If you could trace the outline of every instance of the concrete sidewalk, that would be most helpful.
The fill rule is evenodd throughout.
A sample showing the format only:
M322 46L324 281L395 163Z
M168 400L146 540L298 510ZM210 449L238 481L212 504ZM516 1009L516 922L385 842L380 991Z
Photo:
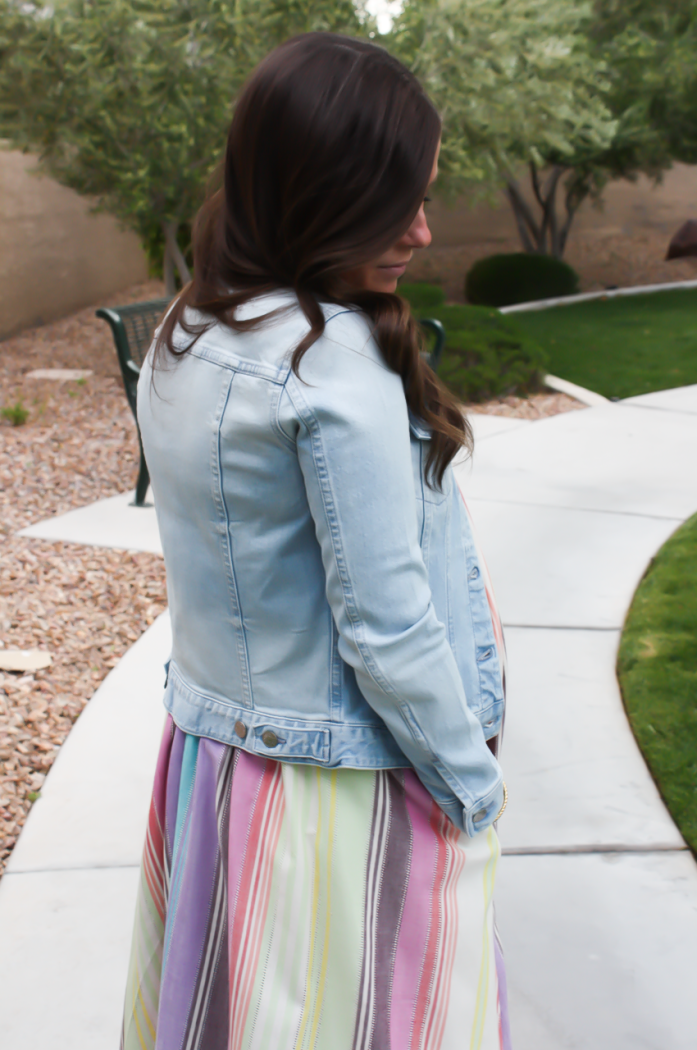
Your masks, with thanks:
M510 668L510 688L503 761L512 801L499 829L505 853L497 889L498 916L507 957L515 1050L692 1050L697 1044L697 868L660 798L627 723L615 675L616 654L624 618L635 589L653 554L697 506L697 386L553 417L510 435L497 435L479 445L472 468L462 468L461 477L491 571L505 624Z
M504 848L497 893L499 922L508 959L514 1050L693 1050L697 1028L697 867L658 796L624 716L613 668L622 623L635 588L652 555L697 505L697 386L567 414L532 423L475 417L478 445L473 466L458 467L494 580L506 629L511 671L504 760L511 801L499 830ZM48 1044L54 1050L115 1050L138 873L153 766L162 725L162 665L169 648L169 625L165 615L141 638L97 691L63 748L25 827L0 888L0 1003L3 1050L31 1050ZM148 550L157 549L153 510L129 508L126 495L33 527L25 534Z

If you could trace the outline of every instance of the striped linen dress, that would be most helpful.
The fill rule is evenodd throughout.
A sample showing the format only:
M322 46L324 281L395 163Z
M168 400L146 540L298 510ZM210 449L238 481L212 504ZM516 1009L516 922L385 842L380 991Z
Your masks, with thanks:
M492 894L500 845L493 827L469 839L446 818L411 770L364 771L282 763L179 730L168 717L158 762L142 867L122 1036L125 1050L510 1050L503 962L493 920Z

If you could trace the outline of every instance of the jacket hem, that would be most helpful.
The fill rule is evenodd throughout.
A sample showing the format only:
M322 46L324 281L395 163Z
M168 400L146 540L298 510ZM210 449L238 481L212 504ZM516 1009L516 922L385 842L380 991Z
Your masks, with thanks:
M251 753L291 763L360 769L413 768L386 727L361 723L336 723L323 720L306 720L252 708L234 700L222 700L188 685L172 661L163 703L180 730L194 735L208 737L229 746L235 746ZM269 747L269 735L276 742Z

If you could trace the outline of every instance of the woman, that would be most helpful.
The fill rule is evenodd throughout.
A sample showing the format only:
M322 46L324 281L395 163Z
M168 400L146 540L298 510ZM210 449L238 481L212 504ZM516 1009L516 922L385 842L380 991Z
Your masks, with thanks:
M504 805L505 789L491 743L500 732L503 705L501 672L481 569L450 463L471 437L461 411L421 358L418 329L395 288L413 251L431 241L422 205L437 168L441 121L416 80L380 47L321 32L287 41L261 63L240 96L229 133L222 186L203 207L194 230L195 276L170 311L140 379L139 418L165 554L174 641L164 697L169 716L158 765L145 852L125 1013L124 1046L167 1050L491 1048L508 1045L490 894L499 847L492 825Z

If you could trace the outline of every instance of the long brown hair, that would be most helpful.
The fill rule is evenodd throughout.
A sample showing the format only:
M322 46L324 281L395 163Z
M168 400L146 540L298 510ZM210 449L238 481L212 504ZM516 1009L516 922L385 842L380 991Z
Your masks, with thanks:
M368 317L386 364L402 378L408 408L433 430L426 472L439 486L448 463L463 445L471 448L471 431L457 403L422 358L422 336L406 302L397 295L345 289L338 275L382 255L406 232L420 208L430 177L441 130L440 117L413 74L382 48L368 42L336 34L320 32L300 35L278 46L259 64L240 94L229 131L220 187L210 195L197 216L193 234L194 278L182 291L162 328L155 355L164 347L174 354L186 353L174 345L177 324L195 340L209 326L187 323L183 311L191 306L241 332L266 319L238 320L235 309L255 296L282 288L293 289L311 328L292 354L292 367L297 374L303 355L325 330L321 302L356 304Z

